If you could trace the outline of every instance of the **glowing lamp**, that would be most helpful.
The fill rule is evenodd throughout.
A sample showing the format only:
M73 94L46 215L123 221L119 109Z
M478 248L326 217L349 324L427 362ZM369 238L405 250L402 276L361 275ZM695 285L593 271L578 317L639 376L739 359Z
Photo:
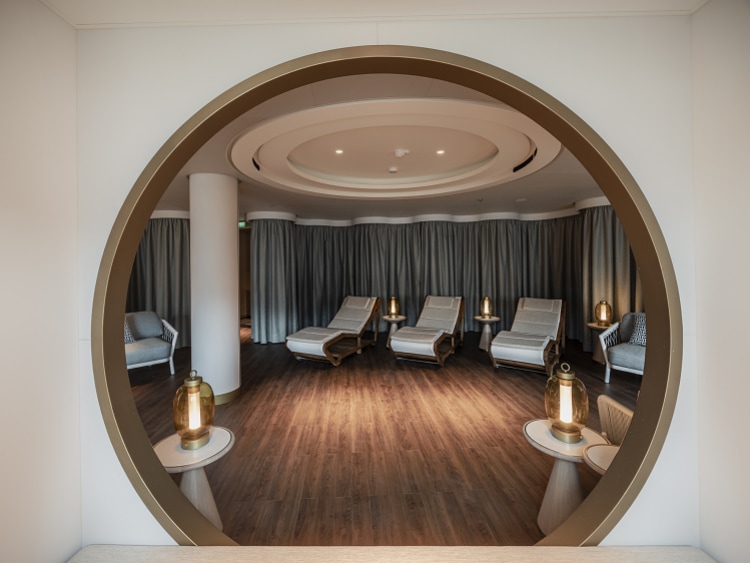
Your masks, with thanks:
M392 296L389 301L388 308L388 315L391 317L395 317L399 315L399 311L400 309L398 299L394 296Z
M596 321L599 326L607 326L611 325L612 319L612 308L609 303L605 300L601 300L595 307L595 317Z
M213 392L209 384L203 381L196 371L191 371L189 377L185 379L183 384L177 391L173 400L173 420L176 433L181 437L181 448L188 450L196 450L209 442L209 433L214 419L215 405Z
M577 443L582 439L581 430L586 426L589 411L588 398L585 386L570 369L570 365L563 362L547 382L545 392L545 408L547 416L551 423L551 431L554 437L566 443Z
M485 295L481 302L481 316L484 318L488 318L492 316L493 312L493 307L491 299Z

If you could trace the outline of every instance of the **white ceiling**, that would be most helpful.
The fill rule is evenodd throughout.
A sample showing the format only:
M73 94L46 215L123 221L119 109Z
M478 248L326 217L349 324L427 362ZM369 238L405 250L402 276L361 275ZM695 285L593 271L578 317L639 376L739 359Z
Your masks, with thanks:
M200 149L174 180L156 210L188 210L188 175L193 172L227 173L240 178L240 212L284 212L308 219L348 220L363 217L408 217L441 214L481 217L499 213L527 218L568 213L579 203L603 195L593 180L576 159L531 121L485 95L445 82L411 76L379 75L340 78L316 83L276 97L235 120ZM307 21L384 21L408 19L476 19L540 16L551 17L578 16L689 15L707 0L438 0L358 2L350 0L278 0L271 2L229 0L41 0L76 29L157 26L262 24ZM534 153L527 170L512 174L508 171ZM436 160L436 142L450 149ZM466 114L480 112L473 126ZM439 112L422 108L443 104ZM489 128L479 125L483 119L494 124ZM345 154L336 155L332 148L341 148ZM257 172L252 159L263 164ZM378 123L378 114L391 117ZM518 119L526 119L531 124L519 124Z
M461 0L379 0L370 2L351 0L276 0L270 1L222 0L41 0L74 27L81 29L115 27L171 26L180 25L226 25L311 21L358 21L414 19L484 19L498 17L561 16L614 16L647 14L678 15L690 15L707 0Z
M210 172L231 175L240 178L240 214L265 212L286 213L302 219L350 220L365 217L399 218L438 214L477 218L493 216L535 216L573 212L577 202L603 196L592 177L557 140L531 120L482 93L443 81L413 76L380 74L350 76L322 81L283 93L237 118L202 147L176 176L156 210L188 210L188 178L191 173ZM532 157L528 165L513 173L513 168ZM447 167L433 163L448 157ZM307 168L292 161L306 158ZM435 155L436 148L446 149L446 155ZM339 147L345 154L334 154ZM467 147L467 137L474 141Z

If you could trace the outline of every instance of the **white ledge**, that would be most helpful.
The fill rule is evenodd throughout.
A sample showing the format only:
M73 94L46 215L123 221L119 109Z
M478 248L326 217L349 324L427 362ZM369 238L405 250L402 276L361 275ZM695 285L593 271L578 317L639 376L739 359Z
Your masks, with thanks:
M468 215L429 214L406 217L365 216L351 219L337 220L317 218L299 218L293 213L269 211L258 211L246 213L245 218L248 221L267 219L287 220L303 226L321 226L344 227L362 224L408 224L422 222L438 221L462 223L495 220L509 220L532 221L546 220L571 216L578 214L581 210L592 207L610 205L605 196L581 201L568 208L543 213L525 214L510 212L498 212Z
M370 563L388 561L415 563L458 561L466 563L489 562L535 563L541 561L554 561L558 563L610 563L614 561L633 563L671 562L690 563L706 563L715 561L702 551L694 547L676 546L608 547L504 547L487 546L465 547L310 547L222 546L218 547L134 546L93 545L83 548L68 563L147 563L211 562L234 563L257 561L289 563L300 563L308 561L317 561L357 563Z

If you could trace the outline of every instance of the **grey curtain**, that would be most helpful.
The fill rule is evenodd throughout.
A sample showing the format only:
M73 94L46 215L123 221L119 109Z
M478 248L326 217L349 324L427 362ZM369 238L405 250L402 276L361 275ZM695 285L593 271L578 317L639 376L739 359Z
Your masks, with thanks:
M251 306L253 340L258 343L283 342L287 335L297 330L298 324L297 280L297 259L300 253L296 243L297 237L294 226L291 222L275 220L257 220L252 223L250 250L251 254L252 300ZM315 261L323 256L324 241L315 256L303 262L302 268L306 271L310 271L314 277L320 273L323 279L335 275L336 259L332 260L333 273L328 274L329 270L322 271ZM320 282L310 286L315 288L316 297L323 299L324 283ZM320 264L326 264L325 260Z
M190 342L191 321L190 316L189 219L151 219L147 225L138 248L131 273L126 303L126 312L146 310L154 311L176 328L178 332L177 347L189 346Z
M610 206L587 209L583 216L583 281L582 306L583 310L592 312L597 303L604 298L612 305L614 321L620 319L626 312L642 310L642 306L639 288L640 284L629 244L623 228ZM591 350L596 344L597 334L586 330L582 339L585 350Z
M589 350L593 339L585 324L593 318L593 307L601 298L616 303L615 312L631 310L632 305L630 249L619 222L610 207L586 209L576 216L538 221L497 220L468 223L444 222L424 222L412 224L367 224L348 227L304 226L285 221L254 221L252 228L258 242L252 262L253 280L253 332L255 342L283 342L287 334L306 326L326 326L347 294L379 296L383 299L383 313L389 296L396 295L409 324L415 324L425 297L430 294L463 295L466 301L465 329L479 331L481 326L472 318L479 313L480 301L485 294L492 299L502 328L510 328L518 298L525 296L566 299L567 308L566 328L568 337L583 341ZM268 252L280 253L270 259Z

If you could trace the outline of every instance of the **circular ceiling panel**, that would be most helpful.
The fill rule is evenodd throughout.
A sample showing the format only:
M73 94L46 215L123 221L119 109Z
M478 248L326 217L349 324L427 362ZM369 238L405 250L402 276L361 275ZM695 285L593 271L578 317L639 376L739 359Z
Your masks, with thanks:
M525 176L546 166L560 153L561 144L533 121L515 111L485 103L439 99L388 99L323 106L293 113L255 125L239 135L230 146L229 158L237 170L255 182L282 189L322 196L359 199L406 198L455 193L496 185Z
M498 150L495 145L482 137L468 132L433 126L412 126L391 125L349 129L315 138L294 149L288 156L290 165L302 173L326 181L376 185L422 182L453 176L479 168L497 156ZM508 133L520 137L514 144L522 154L528 154L529 144L525 136L508 129ZM514 159L510 152L503 157ZM523 158L517 154L515 158Z

